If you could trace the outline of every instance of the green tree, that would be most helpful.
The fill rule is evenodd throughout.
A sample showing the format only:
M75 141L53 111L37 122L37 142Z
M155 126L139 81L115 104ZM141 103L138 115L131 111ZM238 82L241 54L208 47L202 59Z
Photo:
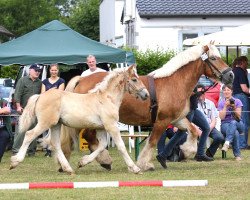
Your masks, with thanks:
M2 66L0 70L0 78L10 78L15 80L16 77L19 69L19 66L17 65L14 65L10 66Z
M68 18L64 18L65 23L76 31L85 36L94 40L99 41L99 9L100 1L98 0L78 0L75 5L75 6L72 7L70 14Z
M1 25L4 26L18 37L25 34L54 19L59 19L61 15L60 11L59 6L56 6L56 0L0 0L0 14L1 12L0 19Z

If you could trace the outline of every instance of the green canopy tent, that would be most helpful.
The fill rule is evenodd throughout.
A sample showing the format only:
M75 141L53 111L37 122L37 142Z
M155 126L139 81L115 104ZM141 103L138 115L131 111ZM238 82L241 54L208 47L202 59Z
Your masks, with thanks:
M135 62L134 57L129 54L129 57L126 51L108 46L100 43L96 41L90 39L84 36L73 30L61 22L57 20L53 20L37 29L22 36L13 40L4 43L0 45L0 65L4 66L13 64L28 65L33 63L44 64L44 65L54 63L62 63L67 65L71 65L79 63L83 63L86 61L86 57L90 54L95 55L98 63L126 63L130 64Z

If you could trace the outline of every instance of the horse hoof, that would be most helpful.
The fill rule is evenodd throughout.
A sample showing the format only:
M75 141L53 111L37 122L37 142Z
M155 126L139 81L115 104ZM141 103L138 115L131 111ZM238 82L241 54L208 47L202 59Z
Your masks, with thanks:
M15 168L15 166L11 165L10 166L9 170L11 170Z
M58 170L58 172L63 173L64 172L62 168L60 167Z
M78 163L78 168L79 168L83 167L80 161Z
M101 166L102 167L109 171L111 170L111 165L109 164L100 164Z
M155 171L155 168L153 167L151 167L147 170L150 171Z

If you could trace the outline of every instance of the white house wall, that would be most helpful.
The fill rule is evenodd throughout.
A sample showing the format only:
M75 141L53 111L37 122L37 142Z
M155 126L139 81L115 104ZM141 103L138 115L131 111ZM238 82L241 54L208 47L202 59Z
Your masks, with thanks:
M225 29L242 25L246 24L250 22L250 18L210 18L206 19L196 18L158 18L146 19L137 17L136 33L137 31L136 46L141 50L146 50L147 48L154 49L160 48L165 50L169 49L178 50L176 51L182 50L182 40L183 42L182 33L196 33L200 36L206 34L220 31Z
M206 19L198 18L152 18L148 19L144 18L140 18L137 12L137 8L133 14L132 19L135 20L135 42L134 46L138 48L143 51L149 48L152 49L165 49L163 50L171 49L179 51L183 48L182 41L183 43L183 34L187 34L194 33L198 36L211 33L220 31L229 28L239 26L250 23L250 19L246 17L238 17L204 18ZM103 43L108 43L113 46L119 47L125 45L126 41L125 25L122 25L120 21L125 0L102 0L100 7L100 41ZM129 0L130 4L132 5L134 4L134 0Z
M115 31L117 24L116 26L115 19L115 8L116 10L115 4L115 0L103 0L101 4L100 5L99 11L100 15L99 21L100 29L100 42L104 43L113 43L113 42L115 38Z
M121 24L120 20L121 18L124 5L124 0L104 0L101 2L100 9L100 42L109 45L117 47L124 45L124 25Z

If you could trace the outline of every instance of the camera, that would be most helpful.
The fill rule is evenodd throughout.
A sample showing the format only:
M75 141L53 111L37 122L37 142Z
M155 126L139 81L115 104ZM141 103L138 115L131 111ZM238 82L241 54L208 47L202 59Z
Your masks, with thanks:
M230 101L230 104L234 104L235 102L235 100L231 98L229 101Z

